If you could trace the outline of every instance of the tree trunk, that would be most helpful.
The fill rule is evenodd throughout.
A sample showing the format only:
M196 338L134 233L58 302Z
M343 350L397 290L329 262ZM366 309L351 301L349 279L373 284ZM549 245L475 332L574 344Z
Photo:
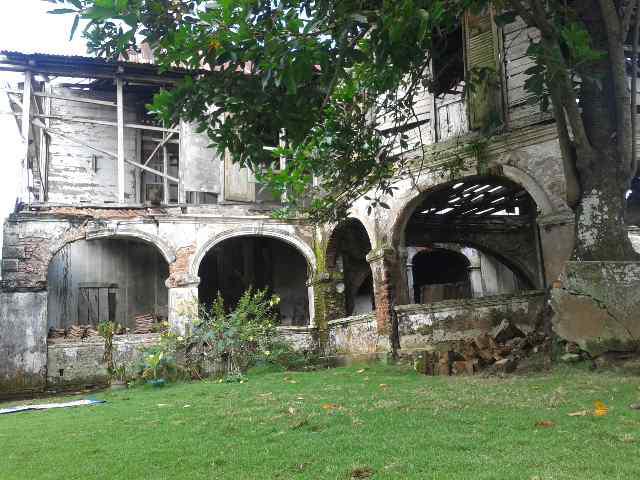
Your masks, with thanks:
M594 167L580 171L582 190L582 196L575 211L576 229L576 244L574 252L574 259L584 261L614 261L639 260L640 256L633 249L630 241L624 219L625 199L627 184L621 180L616 168L619 164L613 149L607 152L599 152L594 162L588 162Z
M597 60L586 63L578 68L581 80L579 99L582 123L587 139L581 139L576 146L576 160L582 195L576 209L576 244L573 259L583 261L614 261L639 260L640 256L633 250L624 220L626 197L632 176L631 165L631 143L633 136L630 125L630 94L627 88L623 50L623 35L612 26L618 21L605 16L617 15L615 10L601 9L601 1L587 0L576 5L579 14L590 34L591 45L595 50L608 53Z

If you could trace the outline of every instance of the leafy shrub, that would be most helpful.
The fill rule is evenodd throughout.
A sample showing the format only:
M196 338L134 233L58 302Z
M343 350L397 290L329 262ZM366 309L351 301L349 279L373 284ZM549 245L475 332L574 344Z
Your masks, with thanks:
M174 381L180 376L181 372L176 359L176 352L181 347L177 335L170 333L161 334L160 344L146 347L141 350L141 358L137 366L138 377L147 381Z
M197 317L191 318L192 330L185 340L185 357L187 368L196 375L201 375L208 365L219 363L227 375L243 372L251 365L255 357L269 348L277 332L276 326L278 297L269 295L267 290L254 290L250 287L241 297L235 309L230 312L226 311L223 298L219 295L215 302L209 307L201 305L195 310L192 305L187 307L187 312L197 312Z
M255 361L255 365L260 367L269 365L277 367L282 370L303 370L315 367L319 360L318 355L314 352L303 350L296 350L286 341L276 339L270 343L269 349L263 351L256 356Z
M201 378L213 373L221 374L223 382L245 382L244 374L250 366L255 366L291 370L298 370L306 368L317 360L314 353L296 351L289 344L277 338L277 307L280 299L266 290L256 290L249 288L242 296L234 310L228 311L225 307L223 298L219 295L213 304L209 306L199 304L195 299L180 306L179 314L187 318L190 329L184 337L168 332L162 334L160 344L143 350L138 372L140 377L146 380L172 380L182 375L195 379Z

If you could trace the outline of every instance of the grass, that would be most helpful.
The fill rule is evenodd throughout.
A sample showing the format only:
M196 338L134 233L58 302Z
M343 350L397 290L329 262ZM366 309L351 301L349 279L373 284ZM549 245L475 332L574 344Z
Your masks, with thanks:
M0 416L0 479L340 479L631 479L640 477L640 412L628 406L640 399L640 377L622 373L596 373L565 367L552 373L502 379L471 377L450 378L421 376L400 367L377 365L343 368L305 373L266 373L252 376L245 384L196 383L178 384L159 389L143 387L95 396L108 401L104 405ZM607 416L567 416L572 412L592 409L595 400L605 401L609 408Z

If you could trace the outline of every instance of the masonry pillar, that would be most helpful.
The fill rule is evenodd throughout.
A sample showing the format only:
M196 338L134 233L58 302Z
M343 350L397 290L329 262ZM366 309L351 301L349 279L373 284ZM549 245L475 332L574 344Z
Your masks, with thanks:
M478 250L465 247L460 251L466 256L469 261L469 265L468 269L471 288L471 294L472 298L479 298L484 296L484 282L482 277L481 260Z
M539 233L542 261L542 265L544 269L544 276L547 285L552 285L559 277L566 262L570 259L574 248L575 239L574 214L569 211L538 217L537 222L539 229Z
M399 342L397 328L397 322L394 307L397 303L398 297L398 284L402 277L401 270L403 270L404 263L397 251L390 247L383 247L379 249L371 251L367 256L367 260L371 266L373 277L374 292L376 303L376 315L378 335L389 335L392 350L399 349Z
M46 386L47 364L47 290L40 291L0 292L0 399L16 394L34 393L43 391Z
M313 288L314 296L314 315L315 325L318 330L318 338L321 351L323 351L328 341L328 322L335 319L342 318L346 315L345 306L345 288L342 272L319 272L309 281L308 285Z
M50 257L48 238L52 235L36 223L24 226L17 216L13 215L4 223L0 289L0 399L16 395L22 395L40 392L46 389L47 367L47 286L46 277L48 264Z
M417 255L418 251L416 247L406 247L406 258L404 263L405 267L406 284L407 286L408 303L412 304L415 303L415 298L413 268L413 258Z
M168 319L171 331L180 335L185 335L190 329L193 320L197 317L199 305L198 300L198 288L200 281L199 277L194 277L185 275L177 282L174 280L168 279L165 283L168 288Z

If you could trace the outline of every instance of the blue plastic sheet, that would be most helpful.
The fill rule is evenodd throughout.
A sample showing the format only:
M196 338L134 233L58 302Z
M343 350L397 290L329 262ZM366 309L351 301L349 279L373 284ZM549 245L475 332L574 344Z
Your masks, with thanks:
M83 400L79 400L60 403L52 403L32 405L24 405L0 409L0 415L4 414L21 413L19 412L42 410L46 410L58 408L66 408L80 406L86 406L104 403L106 402L103 400L85 399Z

